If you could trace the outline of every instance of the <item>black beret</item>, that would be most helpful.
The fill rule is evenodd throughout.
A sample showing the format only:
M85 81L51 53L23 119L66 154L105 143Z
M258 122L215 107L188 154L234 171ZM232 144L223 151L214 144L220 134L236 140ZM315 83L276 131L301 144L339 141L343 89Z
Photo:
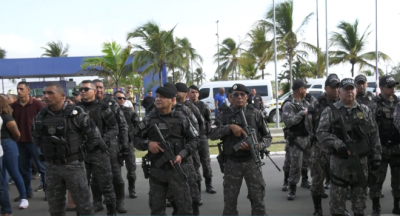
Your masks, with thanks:
M189 88L189 89L193 89L197 91L199 91L199 88L197 86L193 85L192 84Z
M299 79L298 79L294 81L292 86L292 90L294 91L301 88L302 87L307 88L307 86L304 82L303 80Z
M245 85L241 84L234 84L232 87L233 91L242 91L247 93L248 94L249 94L249 90L248 89Z
M187 92L188 90L187 85L183 83L179 82L175 84L175 86L177 90L177 91L182 92Z
M165 83L164 86L158 87L156 91L156 93L157 93L167 98L172 98L176 97L177 92L175 86L173 84L169 83Z

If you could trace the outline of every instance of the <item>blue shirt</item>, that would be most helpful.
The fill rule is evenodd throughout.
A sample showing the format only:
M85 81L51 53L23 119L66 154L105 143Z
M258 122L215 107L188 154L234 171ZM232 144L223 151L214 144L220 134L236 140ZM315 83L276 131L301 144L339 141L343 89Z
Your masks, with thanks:
M218 107L215 108L216 113L217 112L216 110L224 103L226 102L226 94L221 95L219 92L218 95L217 93L214 99L214 101L218 101Z

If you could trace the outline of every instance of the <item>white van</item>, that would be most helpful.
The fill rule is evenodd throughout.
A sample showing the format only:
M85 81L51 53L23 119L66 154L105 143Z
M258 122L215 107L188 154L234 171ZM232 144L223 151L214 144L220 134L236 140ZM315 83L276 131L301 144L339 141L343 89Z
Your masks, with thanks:
M265 103L273 99L273 94L271 82L268 78L264 80L243 80L223 81L207 82L200 86L199 91L199 100L201 100L207 104L213 113L215 108L215 104L214 99L215 95L219 93L219 87L225 87L225 93L229 92L228 91L234 84L239 83L244 85L249 88L249 93L251 88L255 88L257 93L261 96L264 102Z

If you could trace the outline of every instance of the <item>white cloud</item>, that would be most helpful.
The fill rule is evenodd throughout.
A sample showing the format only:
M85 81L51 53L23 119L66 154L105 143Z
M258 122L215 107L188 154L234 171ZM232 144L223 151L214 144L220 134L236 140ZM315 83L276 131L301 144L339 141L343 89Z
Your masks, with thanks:
M0 34L1 47L7 51L7 57L14 57L14 58L26 56L26 55L31 53L36 49L34 48L38 47L34 42L33 40L28 37L23 36L15 34Z

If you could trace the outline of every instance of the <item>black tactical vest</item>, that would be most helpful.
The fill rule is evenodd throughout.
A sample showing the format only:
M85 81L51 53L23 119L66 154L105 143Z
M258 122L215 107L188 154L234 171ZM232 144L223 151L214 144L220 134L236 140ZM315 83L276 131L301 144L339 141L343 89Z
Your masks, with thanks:
M90 118L95 124L98 128L102 137L106 132L105 126L103 123L102 112L108 108L109 107L105 104L96 100L95 101L89 102L87 102L91 104L90 105L86 105L85 102L81 103L79 103L79 107L80 106L88 113Z
M329 106L330 102L327 100L326 95L320 95L317 99L319 106L318 105L317 110L314 110L314 112L316 115L316 117L313 123L313 129L315 133L317 129L318 128L321 114L326 107Z
M357 152L360 158L368 155L372 150L369 143L368 137L368 133L370 128L362 110L359 105L357 108L353 109L351 114L348 114L346 108L342 106L339 110L343 117L344 122L346 126L346 131L350 138L354 141L356 146ZM337 137L343 141L345 140L342 133L339 123L334 123L334 133ZM338 118L334 113L334 119ZM332 108L335 105L331 105Z
M366 95L357 95L356 98L357 102L361 104L363 104L367 106L369 106L369 103L374 99L373 95L372 95L368 92L367 91Z
M394 117L393 119L393 114L395 107L396 106L391 107L387 106L382 98L381 97L383 96L381 96L374 98L377 103L377 108L376 119L379 130L379 134L382 147L383 146L389 146L395 144L399 144L400 142L400 136L399 132L395 127L393 123ZM393 104L396 105L398 102L398 98L394 95L394 99Z
M40 118L35 121L35 128L41 135L42 141L42 148L43 156L48 159L63 159L70 156L78 153L79 148L83 141L82 135L73 121L73 118L78 115L79 110L74 109L75 105L69 104L63 110L61 115L53 116L49 114L48 108L42 109L39 114ZM51 136L55 136L59 140L65 140L65 143L57 141L51 140Z
M134 136L134 125L132 121L132 115L134 111L132 111L132 109L128 107L121 107L122 110L128 126L128 130L129 142L133 142Z
M233 148L233 146L237 143L241 141L244 137L237 137L232 134L233 135L229 135L222 138L223 144L223 150L224 154L230 156L239 158L251 156L251 155L250 151L240 150L239 149L236 153ZM244 123L241 118L240 115L239 110L234 111L234 107L226 107L222 110L224 119L223 121L224 125L231 124L236 124L242 127L243 128L244 127ZM254 115L255 110L253 106L248 104L245 109L245 115L247 123L249 127L254 129L258 140L260 139L260 136L258 132L258 128L256 123L255 114Z
M155 124L157 125L165 140L170 142L175 155L178 155L184 147L184 142L186 134L183 134L184 129L180 115L185 115L181 112L173 109L171 113L166 115L161 115L158 111L154 112L154 111L149 114L148 119L149 120L148 125L150 126ZM154 141L161 141L161 137L160 139L152 127L147 133L147 137ZM149 151L148 153L150 160L154 165L156 161L162 157L162 153L154 154Z
M306 131L305 122L305 117L307 116L303 116L302 120L297 124L295 125L293 125L289 128L287 129L295 136L303 137L309 135L307 129ZM300 112L303 108L299 105L296 105L295 103L295 111L296 113ZM291 102L291 97L289 97L283 102L282 107L283 107L285 103L290 102ZM311 96L309 99L311 99L311 97L313 96L309 95Z

